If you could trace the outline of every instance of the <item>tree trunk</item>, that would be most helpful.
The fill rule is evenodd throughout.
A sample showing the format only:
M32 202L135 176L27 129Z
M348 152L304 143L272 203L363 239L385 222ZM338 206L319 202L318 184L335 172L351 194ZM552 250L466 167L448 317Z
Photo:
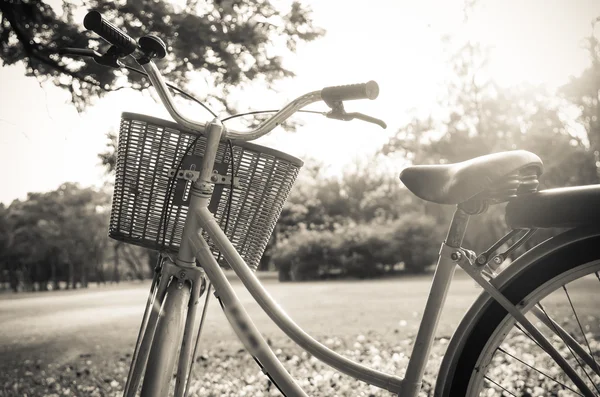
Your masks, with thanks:
M56 261L53 261L51 264L51 274L52 290L59 290L60 288L59 280L57 278L57 268Z
M120 279L118 265L119 267L119 248L121 244L117 243L114 247L114 267L113 278L113 282L119 283Z
M80 279L81 287L83 288L87 288L88 286L88 269L86 265L82 265L81 268L81 275Z
M100 285L100 283L105 284L106 284L105 276L104 271L103 264L100 262L102 261L97 261L96 266L96 279L97 285Z
M148 255L148 267L150 270L149 274L151 275L154 274L155 269L157 265L159 257L159 253L157 251L149 250L147 251Z
M33 289L33 284L31 276L31 272L29 268L25 268L23 272L23 280L24 290L27 291L32 291Z
M68 264L68 271L67 278L66 289L75 289L75 283L74 266L71 261Z
M9 280L11 289L16 293L18 292L18 288L19 284L18 275L17 271L14 271L9 273Z

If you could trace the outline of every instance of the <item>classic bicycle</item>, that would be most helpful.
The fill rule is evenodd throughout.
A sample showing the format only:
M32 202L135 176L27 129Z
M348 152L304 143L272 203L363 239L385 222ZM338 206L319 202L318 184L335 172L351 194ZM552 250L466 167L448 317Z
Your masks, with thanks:
M200 297L205 293L204 310L213 290L235 332L253 358L284 396L306 396L271 350L237 298L221 267L229 264L263 310L297 344L318 359L345 374L404 397L417 397L440 315L453 274L458 265L484 289L465 316L450 341L437 377L434 396L526 395L527 378L533 373L550 384L535 395L565 395L600 396L600 320L589 312L576 309L571 296L578 295L593 311L598 302L592 295L600 289L600 185L536 191L544 165L536 154L520 150L491 154L456 164L412 166L405 169L399 178L417 197L434 203L457 206L445 240L442 244L432 285L404 378L377 371L337 354L308 335L277 305L255 276L255 271L302 161L279 151L247 142L266 134L309 103L323 101L332 108L327 117L344 120L361 119L385 126L383 122L359 113L345 113L343 101L378 97L376 82L328 88L302 95L253 130L243 132L224 127L218 117L206 124L192 120L178 112L166 83L152 59L165 57L166 45L156 36L144 36L137 42L94 11L85 16L84 25L113 45L104 55L88 49L64 49L63 54L89 56L106 66L121 67L120 59L131 56L143 68L175 123L129 112L122 115L109 235L113 238L162 252L155 272L123 395L136 396L141 384L141 396L186 395L196 346L193 339ZM512 230L486 251L477 254L461 246L470 217L484 212L491 205L507 202L506 221ZM562 228L563 232L526 251L509 265L500 267L538 228ZM519 358L513 352L515 345L534 347L546 358L544 368L535 368L531 355ZM523 364L522 374L506 373L506 361L513 358ZM569 303L567 315L563 305L554 305L556 295L565 295ZM205 317L202 311L198 335Z

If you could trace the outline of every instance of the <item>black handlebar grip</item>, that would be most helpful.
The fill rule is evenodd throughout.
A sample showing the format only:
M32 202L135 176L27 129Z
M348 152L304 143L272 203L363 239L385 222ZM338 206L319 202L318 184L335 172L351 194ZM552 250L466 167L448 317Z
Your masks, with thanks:
M99 12L95 11L91 11L84 17L84 25L86 29L93 31L108 42L119 48L124 55L128 55L135 51L137 47L136 41L124 32L111 23L105 20Z
M339 101L361 99L376 99L379 93L379 85L374 81L370 81L362 84L356 84L323 88L321 91L321 97L326 103L330 103Z

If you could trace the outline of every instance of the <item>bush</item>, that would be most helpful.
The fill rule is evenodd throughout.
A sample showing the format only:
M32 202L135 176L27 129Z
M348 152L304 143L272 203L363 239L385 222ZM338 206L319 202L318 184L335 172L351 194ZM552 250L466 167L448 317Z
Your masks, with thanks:
M406 271L414 273L423 272L436 261L443 236L442 232L443 228L438 225L434 218L429 216L418 213L410 213L404 215L394 222L390 241L395 245L391 247L403 261Z
M337 245L334 239L337 237L331 231L318 231L301 229L283 242L277 245L273 252L273 260L279 271L279 277L280 281L299 281L317 279L326 268L331 254L331 248Z
M298 281L322 278L334 275L364 278L376 277L394 269L395 265L403 262L406 272L422 272L436 260L442 236L434 218L416 212L407 214L396 220L388 222L374 222L363 224L347 225L334 231L312 230L300 230L274 248L273 259L279 271L281 281Z
M388 241L389 233L389 226L384 224L372 224L361 224L349 227L343 230L338 230L339 239L334 251L337 255L344 274L348 276L362 278L370 278L379 276L383 274L385 269L385 265L393 265L398 262L389 255L390 242Z

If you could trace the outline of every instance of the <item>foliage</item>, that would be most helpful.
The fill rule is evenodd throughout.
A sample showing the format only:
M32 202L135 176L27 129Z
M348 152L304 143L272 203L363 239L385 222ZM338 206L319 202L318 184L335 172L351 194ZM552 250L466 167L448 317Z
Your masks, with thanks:
M352 168L347 168L340 177L327 175L324 166L312 159L308 160L301 171L284 207L277 227L284 237L302 228L310 230L332 230L349 222L366 222L376 219L384 220L397 218L401 213L421 208L407 190L398 183L397 174L388 170L382 170L377 158L373 158L368 161L354 164Z
M307 280L334 275L364 278L378 276L404 260L407 271L419 271L428 264L417 263L418 253L411 254L392 244L403 244L398 238L409 240L399 229L401 224L408 226L411 222L401 216L405 213L415 214L423 207L399 183L395 174L383 169L378 159L374 158L369 161L355 164L338 177L326 175L324 167L313 160L308 161L301 173L285 205L277 227L278 241L273 250L273 259L282 280ZM425 223L430 219L425 215Z
M578 120L584 128L596 163L596 180L600 182L600 40L592 34L587 39L587 49L592 63L582 73L579 77L572 78L570 82L561 88L561 92L565 98L577 106L580 113ZM600 17L597 17L593 26L600 21Z
M103 0L85 2L85 10L97 10L133 37L138 38L148 34L156 34L166 42L170 53L159 65L171 80L183 86L198 70L214 89L209 95L223 102L230 87L242 85L254 80L262 80L268 84L279 78L293 76L292 72L284 67L281 55L272 50L277 45L282 45L292 52L300 42L313 40L323 34L323 30L313 26L308 9L296 2L286 9L279 9L270 1L255 2L247 0L215 1L206 2L188 1L183 5L168 1L136 2L115 2ZM141 89L149 87L149 81L143 76L101 66L91 62L85 62L58 55L57 50L64 47L106 49L105 43L92 33L83 31L82 21L76 19L82 15L79 3L71 0L62 1L62 7L54 7L46 2L38 0L0 2L0 55L4 66L24 62L27 76L34 76L40 81L48 80L70 92L74 103L80 110L88 104L91 98L126 87Z
M410 213L400 218L393 224L392 249L398 251L398 254L404 263L406 270L410 272L423 272L426 268L434 263L437 258L440 243L443 239L442 230L434 218L418 213Z
M291 237L278 245L273 257L275 263L279 270L280 276L280 281L292 280L299 281L319 278L321 266L328 266L329 264L325 260L328 256L328 252L330 248L336 245L337 236L333 232L326 230L319 231L303 229L298 231Z
M413 211L391 221L362 223L358 224L354 223L340 227L333 231L327 230L314 230L302 229L295 232L278 245L273 258L281 274L280 279L298 281L333 276L345 276L363 278L373 277L394 271L397 265L403 263L405 271L413 273L423 271L435 261L441 236L435 219Z
M469 42L460 47L450 58L449 62L453 69L453 73L446 85L448 90L440 100L438 111L424 117L415 117L395 134L382 149L382 154L403 156L414 164L452 163L495 152L522 149L536 153L544 163L544 172L540 179L540 188L547 188L600 183L600 158L598 154L600 130L600 108L598 101L600 90L600 48L595 36L588 39L592 62L588 69L561 89L561 97L541 87L523 85L509 88L499 86L486 75L486 51L477 44ZM487 213L472 219L465 240L466 245L478 251L488 247L507 231L504 219L504 206L496 206L489 209ZM440 226L449 223L451 213L450 209L436 210ZM580 113L577 120L571 115L575 106ZM424 208L431 210L432 206L428 205Z
M506 150L523 149L539 154L545 165L545 172L541 180L546 187L598 183L593 153L567 116L571 104L549 93L543 87L525 86L509 88L500 87L490 79L485 79L485 70L482 61L484 51L478 45L470 43L459 49L450 60L455 76L448 84L448 93L440 102L441 110L438 115L431 115L425 118L417 117L400 129L383 148L384 154L401 153L416 164L457 162L482 155Z
M416 117L397 131L380 152L386 156L395 156L414 164L452 163L495 152L518 149L528 150L540 155L546 169L541 179L541 188L600 183L600 45L597 38L589 37L588 42L592 62L589 68L562 88L559 95L537 86L501 87L486 75L487 51L476 43L466 42L452 53L449 61L452 71L437 110L424 117ZM400 261L411 271L419 271L433 262L437 252L437 244L444 237L437 231L444 230L450 220L452 208L418 202L394 179L373 171L375 167L371 161L348 171L340 178L325 177L319 164L311 164L300 178L285 207L279 226L286 240L277 247L276 260L284 276L297 274L299 278L318 277L328 273L331 268L341 269L343 274L364 278L379 274ZM504 221L504 205L489 208L487 213L473 218L465 238L465 245L479 252L487 248L508 231ZM574 109L580 113L573 117Z
M7 282L14 291L36 288L40 290L59 289L63 282L67 288L86 287L90 280L105 282L107 278L108 260L120 251L120 260L127 264L133 276L141 278L147 275L148 269L144 262L145 254L140 250L122 246L118 243L110 241L107 236L110 202L110 197L106 192L88 188L81 188L75 184L65 183L56 190L45 193L30 193L25 201L16 200L0 212L0 242L2 249L0 256L0 269L2 269L2 282ZM117 281L120 277L118 263L116 262L111 279Z
M107 142L105 151L98 154L101 163L105 168L107 174L113 174L116 169L117 154L118 144L118 134L114 131L110 131L106 134Z

